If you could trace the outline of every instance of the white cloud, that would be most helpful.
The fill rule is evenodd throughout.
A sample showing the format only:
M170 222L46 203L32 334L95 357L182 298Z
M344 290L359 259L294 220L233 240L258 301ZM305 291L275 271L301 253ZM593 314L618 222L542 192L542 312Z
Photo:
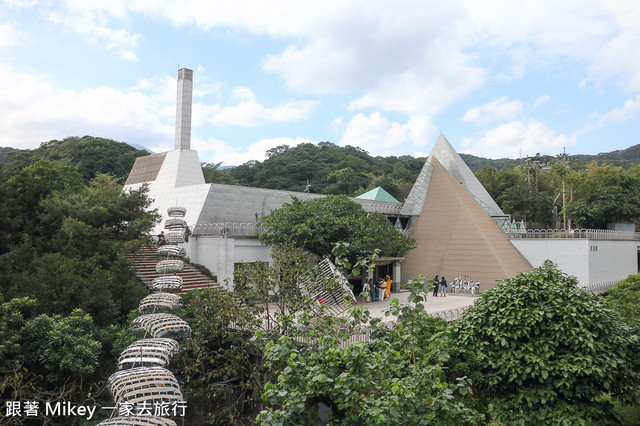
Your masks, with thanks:
M256 96L254 92L250 89L246 87L238 87L234 88L231 95L233 99L238 99L244 101L254 101L256 100Z
M543 95L538 97L535 101L533 107L536 108L540 106L550 100L551 98L549 94L545 94Z
M37 0L4 0L4 3L10 8L25 8L32 7L41 3L43 3L41 1Z
M21 37L21 34L14 24L10 23L4 23L0 25L0 48L13 47L17 45Z
M515 118L522 113L522 102L518 100L509 101L507 97L502 97L479 107L469 108L460 120L464 122L485 123L508 120Z
M307 139L299 137L295 138L283 137L264 139L252 144L245 149L221 140L210 138L205 140L194 137L192 140L192 148L199 152L200 161L214 163L221 162L225 165L240 165L251 160L265 161L266 157L266 152L270 149L282 145L296 146L302 143L314 143Z
M161 111L164 106L153 97L134 90L123 91L102 87L79 91L61 90L55 87L43 76L13 71L9 67L0 65L0 91L4 94L0 99L0 146L8 146L21 149L33 149L43 142L48 140L80 135L94 135L148 146L152 140L172 142L174 134L173 122L161 120ZM12 82L5 85L1 82Z
M92 43L99 44L107 49L116 51L123 60L137 60L136 50L139 40L143 38L141 34L133 34L123 26L119 27L112 22L114 18L119 20L127 17L128 13L126 4L118 1L103 2L83 0L67 0L65 7L60 9L48 9L48 20L69 32L77 34Z
M270 108L266 107L255 101L241 101L235 106L229 106L221 108L213 114L208 120L217 125L234 125L248 127L255 127L263 125L270 122L281 122L300 121L308 118L313 109L317 103L313 101L294 101L292 100L283 105Z
M554 154L561 152L564 147L575 145L575 136L569 136L558 134L552 129L543 123L533 120L526 122L514 121L501 125L487 132L480 139L464 138L462 145L468 147L464 152L470 154L487 158L516 158L537 153Z
M496 66L495 78L521 79L532 68L550 67L558 61L590 64L587 79L594 80L615 76L633 90L640 90L640 58L635 47L640 43L640 5L629 0L591 0L587 5L579 1L558 2L553 0L531 2L455 0L428 4L419 0L409 0L398 3L366 0L327 0L311 8L304 2L285 0L273 2L252 2L191 0L187 4L165 0L67 0L63 7L49 10L52 17L67 29L117 52L125 59L134 59L141 35L128 28L134 16L170 22L173 26L196 28L205 31L218 27L286 40L288 47L264 57L263 68L282 77L290 89L307 94L348 93L358 97L350 104L353 109L371 108L415 114L432 114L478 88L491 78L491 66Z
M343 146L350 145L362 148L372 155L380 155L384 156L405 154L431 142L431 138L436 129L426 116L411 116L406 124L401 124L397 122L391 122L376 111L367 117L361 113L354 116L347 125L339 144Z
M599 127L609 122L625 123L625 122L636 119L640 119L640 95L637 95L635 99L630 99L625 102L623 106L619 108L615 108L602 116L599 121Z

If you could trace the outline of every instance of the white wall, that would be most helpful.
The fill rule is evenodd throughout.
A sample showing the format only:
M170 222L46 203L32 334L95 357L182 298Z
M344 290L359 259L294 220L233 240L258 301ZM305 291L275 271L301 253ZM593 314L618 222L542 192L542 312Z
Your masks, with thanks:
M638 243L634 241L601 240L579 239L512 239L511 241L533 266L538 268L547 258L558 265L559 269L568 274L578 278L579 285L583 286L623 279L629 275L638 273L637 257Z
M515 246L527 259L533 267L538 267L542 265L545 260L549 259L558 265L559 269L568 274L577 277L580 285L586 285L590 283L589 278L589 240L585 239L510 239Z
M188 244L186 245L187 255L193 262L204 265L217 277L220 284L225 284L224 281L228 280L228 288L233 289L234 263L243 263L259 261L272 263L271 252L270 247L263 246L257 238L243 237L238 238L217 236L191 236Z
M589 255L590 256L589 269L590 283L598 283L624 279L630 275L638 273L637 257L638 245L637 241L590 240Z

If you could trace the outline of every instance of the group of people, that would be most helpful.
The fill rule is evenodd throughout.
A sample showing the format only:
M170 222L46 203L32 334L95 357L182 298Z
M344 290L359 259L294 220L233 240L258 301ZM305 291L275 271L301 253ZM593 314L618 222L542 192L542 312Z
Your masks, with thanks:
M446 281L444 276L440 279L438 275L436 275L434 279L434 286L433 295L434 297L438 297L438 293L440 292L440 297L446 297L447 282Z
M381 301L390 298L391 286L393 281L388 274L385 278L379 278L375 284L371 278L364 284L363 289L364 292L368 293L369 297L364 299L369 302Z

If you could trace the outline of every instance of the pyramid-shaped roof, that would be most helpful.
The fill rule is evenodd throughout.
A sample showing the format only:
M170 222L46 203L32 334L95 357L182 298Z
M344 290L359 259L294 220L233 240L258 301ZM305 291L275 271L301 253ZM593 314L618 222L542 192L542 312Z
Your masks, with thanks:
M400 202L380 186L373 189L365 193L360 195L355 198L362 199L391 202Z
M455 150L448 141L445 136L441 133L432 150L429 158L436 158L445 168L472 196L489 215L503 215L504 213L479 181L474 174Z
M445 277L449 283L457 276L466 276L480 282L480 290L485 290L494 286L497 281L531 269L531 265L509 240L492 219L451 173L435 158L430 157L425 168L428 173L428 190L424 194L419 217L413 226L411 235L418 241L418 247L408 252L402 266L402 276L412 277L422 274L430 278L437 274Z

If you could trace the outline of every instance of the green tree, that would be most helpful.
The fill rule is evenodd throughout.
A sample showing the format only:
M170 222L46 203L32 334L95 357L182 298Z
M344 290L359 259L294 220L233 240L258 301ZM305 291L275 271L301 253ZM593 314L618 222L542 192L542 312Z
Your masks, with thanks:
M271 378L264 388L265 409L257 416L260 424L321 424L320 403L329 408L325 421L334 424L479 424L480 415L468 406L470 399L468 383L463 379L448 381L443 364L449 356L446 350L449 344L445 321L427 316L418 294L414 291L412 299L413 305L401 306L395 301L388 313L399 316L397 323L390 329L377 318L371 318L366 308L354 307L343 319L330 316L312 317L300 316L300 330L304 330L302 337L311 344L297 345L295 337L285 336L267 343L265 355L266 367L271 373ZM354 335L371 335L371 343L355 342L344 344Z
M640 178L623 172L621 168L608 165L602 166L591 164L581 183L574 191L574 195L578 200L568 203L566 210L567 215L576 223L585 228L604 229L609 222L625 222L632 221L640 217Z
M190 415L194 422L203 418L213 424L251 424L255 417L255 410L261 403L260 397L264 389L265 381L272 373L265 368L260 356L264 350L265 339L277 340L281 335L291 335L295 332L294 317L312 306L314 302L302 296L299 287L301 277L312 276L314 266L309 254L292 246L273 248L274 265L266 266L261 262L245 264L237 269L234 275L235 292L222 292L213 289L190 292L185 297L186 301L183 316L192 326L192 336L183 345L175 370L182 379L182 389L190 407ZM251 339L255 331L262 331L263 339Z
M5 253L13 246L20 243L24 235L31 235L36 245L46 244L52 232L42 220L44 212L41 202L56 191L65 194L78 190L82 183L82 178L75 168L69 166L59 167L48 161L39 161L19 169L4 170L0 178L0 191L3 195L3 201L0 205L0 254Z
M290 203L285 203L281 208L273 210L264 220L266 231L260 235L260 240L267 245L280 245L290 242L321 257L329 257L335 244L339 242L348 243L349 251L345 256L353 264L360 257L364 257L379 249L381 256L399 256L413 247L413 241L397 230L384 215L377 213L367 214L360 205L344 196L330 196L303 201L293 197Z
M48 161L61 166L72 166L80 172L86 182L90 181L99 173L108 174L116 178L118 182L123 183L131 169L134 162L137 157L148 155L147 151L137 149L125 143L103 138L88 136L82 137L69 137L62 140L53 140L43 143L36 150L18 150L7 153L6 161L10 168L20 168L38 161Z
M478 390L477 397L481 411L488 411L493 420L502 424L616 424L611 404L604 400L605 394L626 402L637 400L640 381L637 356L639 341L599 297L577 287L576 279L559 272L552 263L548 261L541 267L505 280L483 294L453 327L455 345L453 367L453 374L469 375Z
M640 333L640 274L630 276L616 284L616 286L610 289L605 296L605 300L608 306L620 314L624 322L635 327Z
M113 178L100 174L87 186L66 185L68 175L78 177L66 167L59 169L48 163L39 162L16 172L0 185L6 188L9 207L4 218L14 225L5 236L9 243L0 254L0 290L7 299L29 296L35 299L50 301L40 307L42 313L66 315L76 308L81 308L92 315L97 324L103 326L123 320L129 311L135 308L147 291L136 277L124 253L140 245L157 217L145 210L150 205L144 189L125 193Z
M221 162L219 163L202 163L202 168L205 181L207 183L231 184L233 185L237 184L237 180L233 178L230 174L226 173L222 170L220 170Z

